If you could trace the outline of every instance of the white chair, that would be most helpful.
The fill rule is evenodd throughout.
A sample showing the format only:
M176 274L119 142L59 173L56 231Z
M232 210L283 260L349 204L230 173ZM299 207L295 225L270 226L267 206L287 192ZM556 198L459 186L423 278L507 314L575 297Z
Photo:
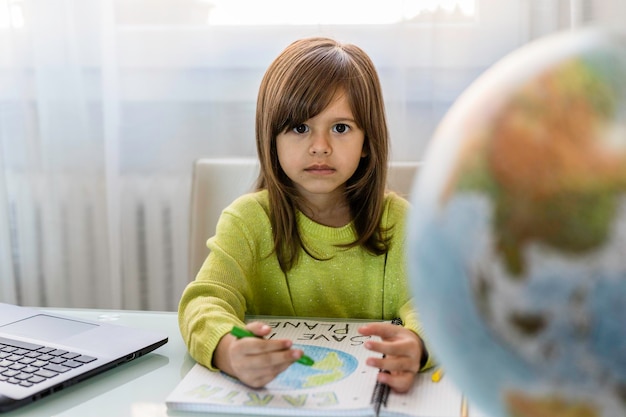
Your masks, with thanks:
M223 209L239 196L252 190L259 171L258 160L251 158L222 158L216 159L202 158L195 161L193 171L190 213L189 248L189 257L188 264L190 279L194 278L209 252L206 243L207 239L214 235L217 221ZM419 165L419 162L391 162L388 176L388 188L396 192L406 198L410 198L411 187Z
M202 158L195 161L193 168L190 213L189 248L189 274L194 278L209 252L205 242L215 234L215 227L222 210L238 197L244 193L252 191L259 169L258 160L251 158L218 158L214 159Z
M420 163L413 161L392 161L390 164L387 177L387 188L410 200L411 191Z

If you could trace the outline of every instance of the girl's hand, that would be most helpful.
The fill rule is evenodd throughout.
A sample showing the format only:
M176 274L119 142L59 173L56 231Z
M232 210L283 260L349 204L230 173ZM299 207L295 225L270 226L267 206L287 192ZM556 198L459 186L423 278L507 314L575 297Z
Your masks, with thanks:
M411 387L416 375L420 369L420 363L424 350L423 341L412 331L400 326L387 323L372 323L360 327L358 331L361 335L381 337L381 341L368 340L365 344L365 348L385 355L384 359L372 357L367 359L367 365L387 371L379 373L377 378L379 382L389 385L391 389L400 393L407 392Z
M292 341L284 339L268 340L261 338L272 332L270 327L260 322L255 322L247 324L245 328L258 336L239 339L229 334L222 337L214 353L213 363L217 368L239 380L250 387L257 388L264 386L271 381L295 361L299 359L304 353L300 350L291 349Z

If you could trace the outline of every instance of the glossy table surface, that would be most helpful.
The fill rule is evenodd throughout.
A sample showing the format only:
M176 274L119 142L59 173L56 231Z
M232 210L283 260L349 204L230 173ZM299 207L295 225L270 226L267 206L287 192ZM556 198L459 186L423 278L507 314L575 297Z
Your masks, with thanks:
M114 310L66 309L48 309L41 309L74 318L101 321L137 328L142 328L157 331L168 336L168 343L141 357L48 396L11 412L0 414L0 417L37 417L48 416L71 417L196 417L207 415L214 417L234 416L231 414L210 414L167 410L165 400L196 362L188 354L181 337L175 312L154 312Z
M172 312L149 312L75 309L44 309L71 317L99 321L105 321L126 326L149 329L165 333L169 340L165 345L142 357L96 376L11 412L2 414L2 417L47 416L82 417L123 417L198 416L194 413L168 412L164 400L194 364L186 349L179 332L176 313Z

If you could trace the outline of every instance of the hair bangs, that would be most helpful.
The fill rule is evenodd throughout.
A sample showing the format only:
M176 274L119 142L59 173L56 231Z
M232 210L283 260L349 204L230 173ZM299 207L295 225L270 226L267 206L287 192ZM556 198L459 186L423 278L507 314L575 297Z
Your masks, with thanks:
M281 121L275 125L274 135L285 132L298 126L307 120L316 116L329 106L338 91L343 90L348 93L348 100L353 108L353 98L350 92L354 92L354 84L361 84L354 78L359 78L358 71L349 56L340 47L329 50L316 51L317 55L301 61L299 66L294 66L286 77L283 88L278 97L282 97L277 104L275 121ZM357 89L363 89L360 85Z

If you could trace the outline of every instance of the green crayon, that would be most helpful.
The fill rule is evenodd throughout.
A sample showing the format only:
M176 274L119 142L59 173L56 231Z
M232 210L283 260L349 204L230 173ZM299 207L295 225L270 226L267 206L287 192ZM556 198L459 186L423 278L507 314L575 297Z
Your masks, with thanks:
M241 327L234 326L231 331L230 334L234 336L238 339L249 337L257 337L255 334L245 329L239 328ZM311 366L315 363L313 359L303 354L297 361L299 363L307 366Z

